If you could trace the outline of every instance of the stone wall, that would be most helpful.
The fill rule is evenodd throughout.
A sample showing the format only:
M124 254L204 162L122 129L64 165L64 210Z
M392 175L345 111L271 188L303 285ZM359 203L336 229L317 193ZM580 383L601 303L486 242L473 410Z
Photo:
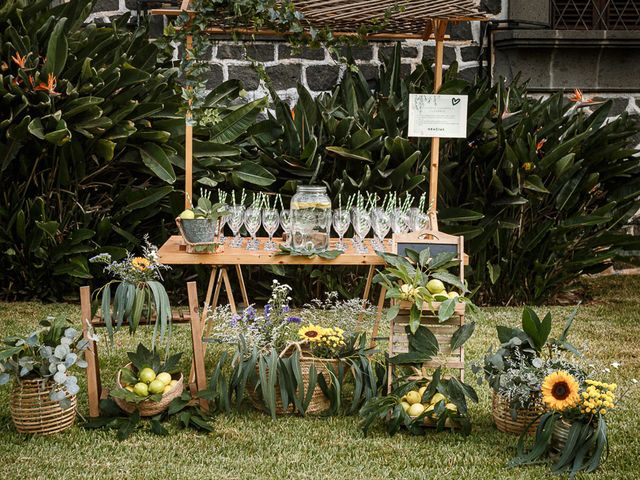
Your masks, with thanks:
M296 95L295 89L298 82L315 94L328 90L340 80L345 67L323 49L305 49L296 55L287 44L279 41L259 41L249 44L234 43L228 40L212 40L212 47L207 56L210 66L208 85L212 87L227 79L240 79L252 98L267 93L252 65L252 59L264 66L276 89L282 97L294 99ZM457 61L463 78L471 79L478 74L481 65L480 38L481 29L478 22L467 22L456 25L450 25L448 33L452 39L445 44L444 65ZM351 54L367 80L376 77L384 57L390 55L394 47L393 43L373 42L365 46L352 47ZM402 61L404 73L410 73L422 60L433 61L435 43L431 41L405 41L402 48ZM135 18L135 0L99 0L90 19L108 22L111 17L131 11ZM482 8L500 17L504 0L482 0ZM160 32L162 28L162 18L152 18L152 31Z

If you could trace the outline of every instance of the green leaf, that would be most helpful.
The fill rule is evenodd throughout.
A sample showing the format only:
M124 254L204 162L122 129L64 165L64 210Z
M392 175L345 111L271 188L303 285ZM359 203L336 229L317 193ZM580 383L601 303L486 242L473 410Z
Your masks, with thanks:
M268 186L276 181L276 177L265 168L257 163L250 161L244 161L239 168L231 174L241 180L255 185L264 186Z
M446 300L440 304L438 311L438 317L440 322L443 322L449 319L453 314L455 310L456 304L458 303L457 298L451 298Z
M529 175L525 180L523 186L524 188L535 191L541 193L549 193L549 190L546 189L540 177L536 175Z
M452 336L450 344L452 351L462 346L472 335L474 331L476 326L475 322L469 322L471 323L466 323L457 329Z
M245 104L223 117L210 131L210 141L214 143L219 143L223 144L230 143L234 141L247 132L248 128L255 123L257 115L267 104L267 96L246 104Z
M438 214L438 219L444 222L456 222L475 221L484 218L484 214L472 210L461 208L453 207L447 208L439 209Z
M390 321L397 317L398 314L400 309L400 305L399 304L395 304L390 307L387 311L386 317L388 321Z
M68 53L68 44L64 29L68 18L61 18L56 23L48 43L45 63L42 70L43 74L52 74L57 77L61 74L66 62Z
M162 180L170 184L174 183L176 180L176 175L169 159L165 151L158 145L148 142L141 147L139 149L144 164L155 174Z

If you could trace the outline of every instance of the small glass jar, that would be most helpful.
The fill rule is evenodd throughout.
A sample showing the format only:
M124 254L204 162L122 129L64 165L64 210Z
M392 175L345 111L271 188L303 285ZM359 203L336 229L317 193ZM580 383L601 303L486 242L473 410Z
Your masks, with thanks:
M299 185L296 192L291 201L291 231L293 248L319 252L328 250L331 224L331 202L326 192L326 186L315 186Z

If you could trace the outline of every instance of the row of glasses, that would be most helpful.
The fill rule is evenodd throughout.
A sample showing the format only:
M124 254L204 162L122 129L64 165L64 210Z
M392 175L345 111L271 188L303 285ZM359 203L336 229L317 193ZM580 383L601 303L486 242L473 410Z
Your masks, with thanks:
M365 239L372 228L374 233L372 243L374 250L384 250L384 240L390 230L395 234L418 231L428 227L430 223L428 215L417 208L411 208L408 212L398 208L389 211L377 207L370 210L363 208L354 207L350 210L340 208L332 211L332 226L340 238L335 248L343 251L347 249L343 238L351 224L354 230L353 244L358 253L367 253L368 249L365 245ZM247 244L247 250L255 251L259 249L259 243L256 236L261 224L269 236L265 251L277 251L277 246L273 239L275 232L282 226L287 238L285 245L290 244L291 222L291 210L285 209L280 211L274 208L259 208L252 206L233 205L228 207L228 214L221 219L221 229L228 225L233 234L232 247L238 248L242 246L243 238L239 235L243 224L251 237ZM221 242L225 241L221 230Z

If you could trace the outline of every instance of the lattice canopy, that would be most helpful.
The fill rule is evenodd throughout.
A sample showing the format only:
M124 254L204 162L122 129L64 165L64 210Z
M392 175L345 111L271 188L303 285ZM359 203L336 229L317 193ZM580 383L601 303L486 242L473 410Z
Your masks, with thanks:
M488 20L487 16L479 11L474 0L293 0L297 10L304 14L304 18L309 25L319 29L327 27L333 31L348 34L356 33L362 27L376 26L373 37L406 38L419 38L428 37L433 30L433 20L456 21L481 21ZM190 9L190 0L183 0L180 9L154 9L151 13L165 15L176 15L185 11L198 14ZM222 17L218 25L212 25L213 31L225 29L225 21ZM273 31L263 31L264 34L271 35Z
M349 32L356 31L362 25L381 23L385 17L385 13L390 12L390 16L379 33L420 33L426 30L431 20L438 19L454 21L477 20L486 20L485 15L479 12L473 0L337 0L294 0L297 9L302 12L309 23L315 26L327 26L336 31Z

